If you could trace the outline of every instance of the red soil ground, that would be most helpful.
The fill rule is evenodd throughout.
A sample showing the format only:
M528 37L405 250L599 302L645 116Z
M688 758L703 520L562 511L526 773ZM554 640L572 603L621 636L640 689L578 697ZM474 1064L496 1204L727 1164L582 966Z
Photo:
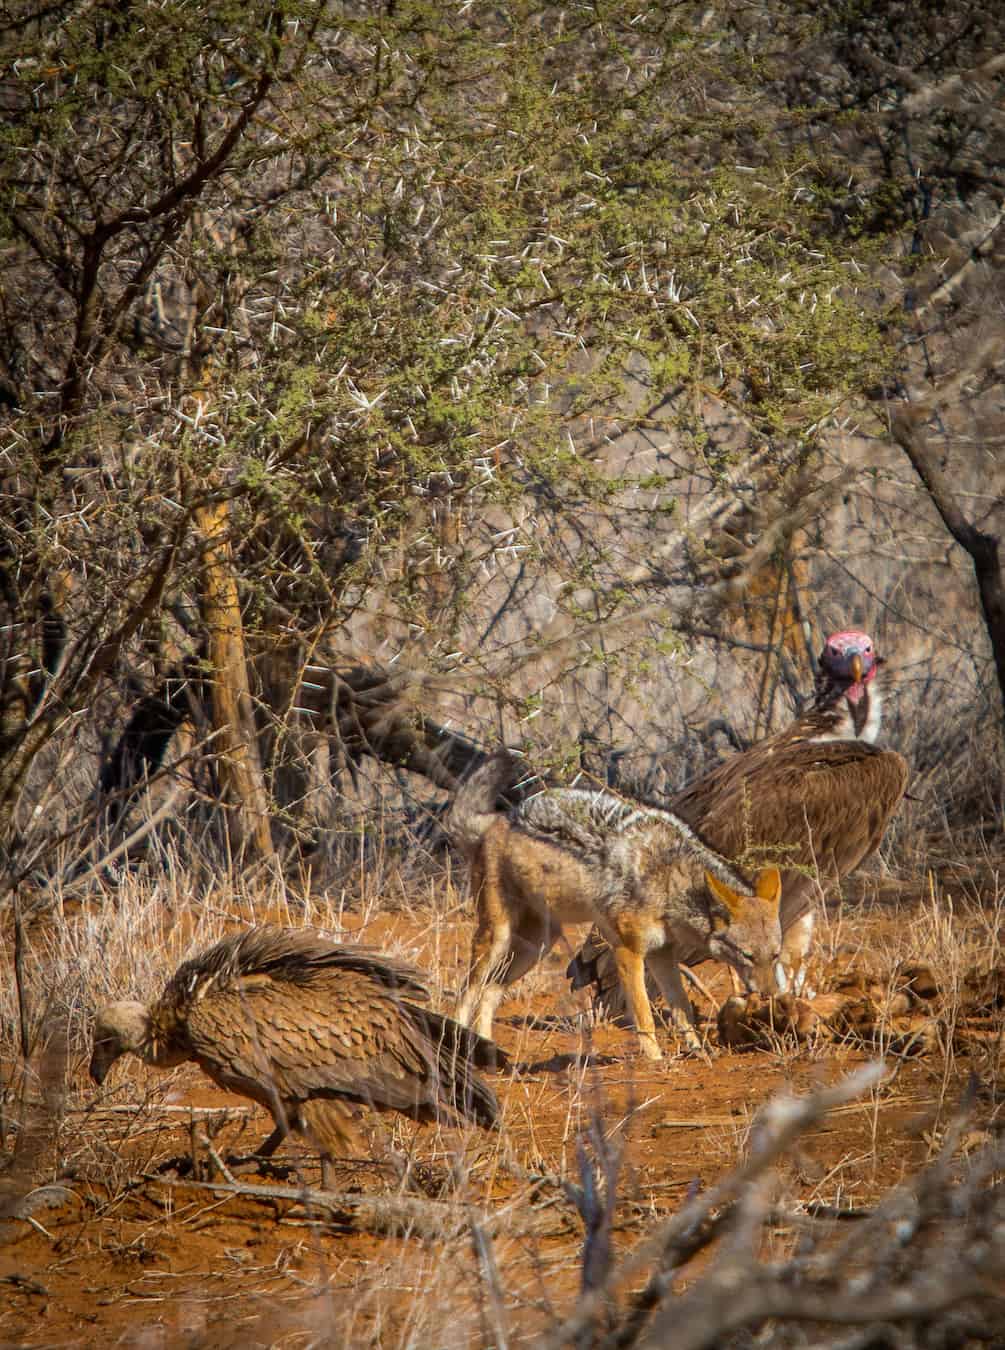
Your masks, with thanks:
M54 1151L52 1137L38 1142L30 1178L24 1160L7 1179L8 1199L54 1177L56 1150L64 1161L62 1204L0 1223L0 1343L29 1346L146 1346L491 1345L500 1318L513 1344L532 1342L569 1310L578 1289L584 1226L559 1181L579 1178L578 1145L593 1121L620 1153L614 1245L630 1249L693 1190L710 1184L736 1161L757 1106L779 1090L802 1092L840 1076L868 1058L864 1049L830 1044L736 1053L713 1051L711 1062L672 1058L655 1065L638 1058L632 1034L604 1024L583 1033L585 995L570 995L561 974L569 952L556 952L501 1008L496 1033L518 1068L494 1078L505 1112L501 1138L387 1122L373 1137L378 1160L390 1144L415 1158L415 1187L452 1208L450 1230L441 1238L393 1237L313 1220L291 1202L221 1195L174 1180L168 1162L190 1155L191 1137L186 1107L238 1108L228 1116L203 1118L221 1155L250 1151L270 1130L266 1113L216 1089L192 1065L165 1076L121 1060L97 1108L80 1064ZM866 1099L834 1113L806 1137L778 1174L779 1201L863 1206L925 1162L971 1068L989 1068L931 1054L891 1061L889 1078ZM382 916L360 935L378 947L389 931L430 948L456 981L471 925L460 920L432 936L421 918ZM379 1198L397 1189L389 1168L370 1161L347 1161L340 1167L339 1188ZM259 1186L319 1184L316 1160L295 1144L281 1154L293 1166L289 1179L247 1174L241 1180ZM473 1209L499 1216L498 1233L477 1252L470 1221ZM995 1112L996 1088L982 1098L983 1125ZM709 965L702 972L725 995L726 980Z

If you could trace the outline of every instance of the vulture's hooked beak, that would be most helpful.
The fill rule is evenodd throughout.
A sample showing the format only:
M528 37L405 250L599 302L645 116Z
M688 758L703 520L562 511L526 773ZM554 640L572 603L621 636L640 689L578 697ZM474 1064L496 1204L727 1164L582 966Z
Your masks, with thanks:
M95 1045L89 1065L89 1077L98 1086L102 1085L116 1056L103 1050L102 1045Z
M851 661L850 668L854 683L858 683L861 681L863 669L861 656L857 653L852 656Z

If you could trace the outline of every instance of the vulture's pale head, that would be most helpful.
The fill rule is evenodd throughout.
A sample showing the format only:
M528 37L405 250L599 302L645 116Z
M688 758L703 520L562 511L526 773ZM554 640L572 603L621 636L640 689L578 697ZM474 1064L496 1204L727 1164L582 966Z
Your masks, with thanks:
M142 1057L149 1041L150 1023L147 1011L142 1003L130 1001L121 1001L109 1005L99 1012L94 1025L92 1054L89 1070L90 1076L98 1085L103 1082L112 1064L123 1054L132 1053Z

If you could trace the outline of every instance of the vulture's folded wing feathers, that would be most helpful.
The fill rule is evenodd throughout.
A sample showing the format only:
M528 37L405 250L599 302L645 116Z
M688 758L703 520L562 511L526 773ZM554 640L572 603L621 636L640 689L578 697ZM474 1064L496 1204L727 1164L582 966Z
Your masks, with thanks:
M414 1115L448 1114L451 1108L464 1112L464 1100L484 1100L484 1108L475 1118L495 1117L498 1107L489 1089L477 1081L464 1057L456 1054L448 1065L428 1029L439 1025L435 1015L399 996L393 987L375 981L371 972L332 963L314 969L309 979L300 971L238 975L217 984L190 1005L186 1030L194 1057L212 1078L268 1104L273 1095L286 1104L337 1095L378 1109L391 1109Z
M817 871L822 879L845 876L876 849L907 785L908 767L901 755L858 741L792 743L776 754L737 756L676 795L671 807L698 830L708 844L747 870L772 862L782 869L782 913L783 929L808 908Z
M216 981L226 983L238 975L264 975L299 987L308 984L323 972L356 972L414 1001L428 1001L428 981L422 973L410 965L363 946L342 946L309 930L288 929L262 925L226 938L180 966L165 990L164 998L180 1005Z

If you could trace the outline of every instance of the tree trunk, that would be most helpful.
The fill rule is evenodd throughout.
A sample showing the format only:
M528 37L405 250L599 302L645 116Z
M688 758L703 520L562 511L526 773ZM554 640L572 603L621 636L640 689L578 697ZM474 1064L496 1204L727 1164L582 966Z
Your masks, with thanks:
M235 860L250 854L262 858L275 857L269 821L269 807L255 729L237 584L233 569L229 534L229 504L221 502L196 510L196 524L204 539L202 613L208 632L208 654L212 672L210 684L211 721L216 736L213 743L222 798L226 807L229 839Z
M998 539L982 532L965 519L937 456L921 425L918 412L905 409L894 416L891 426L893 437L903 448L952 537L971 556L985 623L991 644L1005 716L1005 586L1003 582Z

